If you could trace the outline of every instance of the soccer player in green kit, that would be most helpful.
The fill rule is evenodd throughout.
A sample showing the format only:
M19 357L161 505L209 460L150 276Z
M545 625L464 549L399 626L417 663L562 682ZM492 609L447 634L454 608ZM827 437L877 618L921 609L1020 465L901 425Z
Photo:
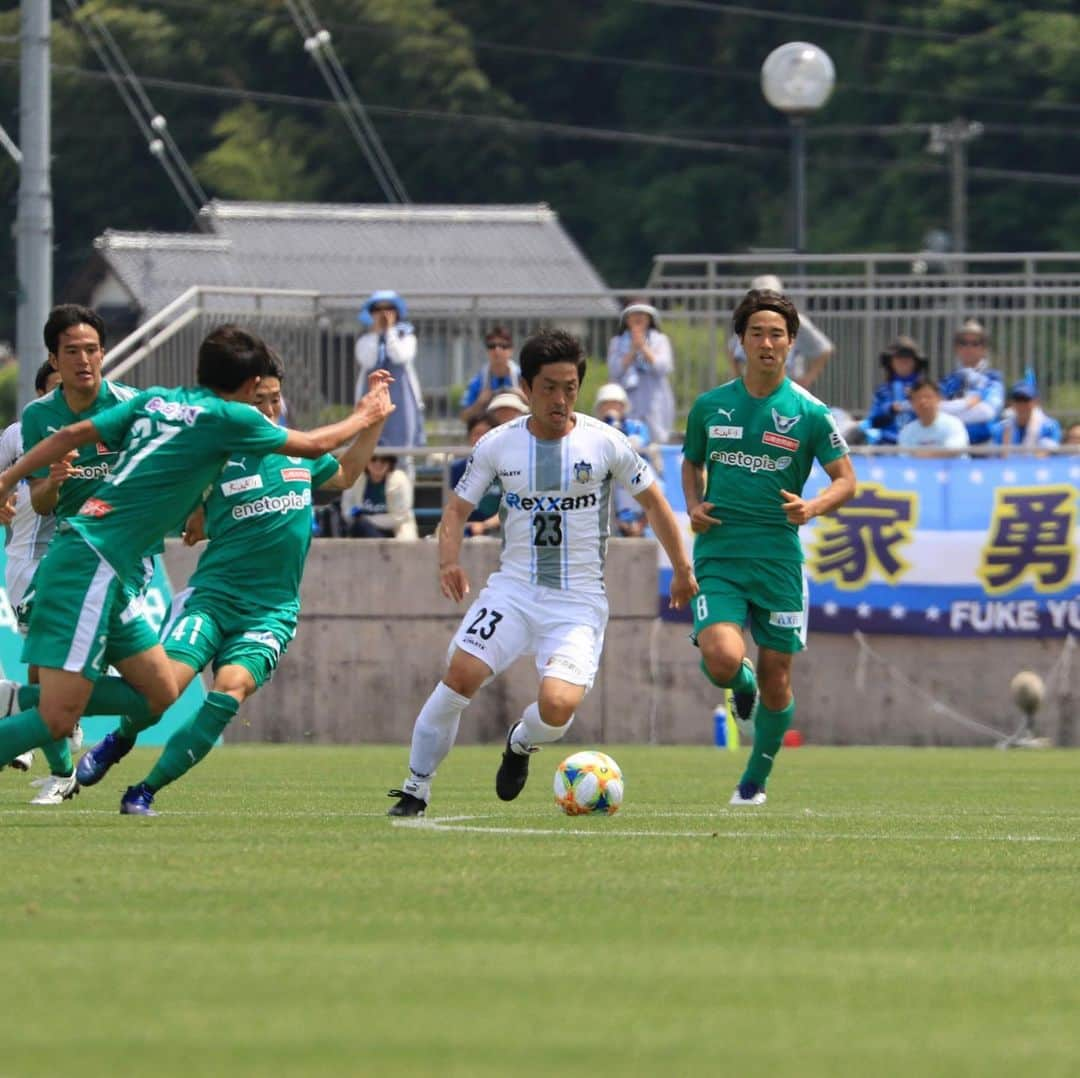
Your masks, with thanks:
M371 456L384 425L379 422L363 431L340 459L328 454L311 462L278 454L230 456L200 508L189 519L184 537L189 546L209 536L210 541L184 591L178 594L161 636L181 693L203 668L213 663L214 685L201 709L172 735L146 779L128 788L121 801L121 814L157 815L151 806L155 793L187 772L206 756L244 701L269 679L295 633L300 607L300 583L312 536L312 492L318 488L344 490L355 483ZM134 745L137 734L158 720L156 715L142 719L127 718L79 760L78 779L82 786L95 785ZM281 363L273 356L272 373L262 378L253 403L275 425L282 413ZM238 589L236 583L239 564L259 585Z
M0 722L0 763L6 763L17 754L67 735L91 704L95 713L160 715L180 695L171 663L149 625L139 617L145 646L123 661L122 678L102 678L112 621L131 601L129 580L144 551L181 525L229 460L240 454L264 455L275 452L315 459L348 442L390 414L389 375L373 371L368 391L348 418L311 432L289 431L272 423L251 405L261 379L272 372L269 351L260 339L234 326L222 326L210 333L198 350L198 387L151 388L89 420L82 420L51 434L0 474L0 503L21 479L86 444L98 442L121 452L101 489L61 525L38 571L37 590L48 599L33 604L23 660L40 668L40 688L22 689L14 694L24 709ZM38 703L22 699L28 690Z
M694 638L701 652L703 672L713 684L732 691L737 717L754 720L754 745L745 771L731 798L730 805L763 805L767 780L795 710L790 678L793 655L805 647L807 609L799 526L844 504L855 492L856 479L846 444L825 404L785 376L785 363L800 324L795 306L786 296L768 290L751 290L734 313L734 329L748 357L743 375L700 396L690 410L683 452L682 483L694 538L694 567L701 591L691 604L694 618ZM816 457L832 481L817 497L807 500L800 496ZM747 619L759 650L757 673L746 655L742 628Z

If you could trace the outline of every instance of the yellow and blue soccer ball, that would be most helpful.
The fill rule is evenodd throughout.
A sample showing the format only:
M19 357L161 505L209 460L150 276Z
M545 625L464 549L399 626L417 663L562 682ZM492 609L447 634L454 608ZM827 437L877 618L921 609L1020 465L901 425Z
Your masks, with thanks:
M557 767L554 778L554 791L556 804L566 815L604 814L611 815L618 810L623 800L624 790L623 776L618 764L609 756L601 752L589 750L575 753L564 760Z

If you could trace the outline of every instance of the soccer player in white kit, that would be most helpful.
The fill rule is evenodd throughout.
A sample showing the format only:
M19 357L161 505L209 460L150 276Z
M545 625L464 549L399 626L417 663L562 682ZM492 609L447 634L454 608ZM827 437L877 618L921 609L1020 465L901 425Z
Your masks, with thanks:
M640 502L674 569L669 602L676 608L687 604L698 589L676 519L651 470L622 433L598 419L573 410L587 366L580 341L563 331L544 331L526 340L519 357L522 384L531 413L494 428L479 441L444 512L438 538L440 586L445 597L459 602L471 589L459 559L465 521L492 482L498 479L503 491L499 512L505 537L499 570L493 573L462 621L450 645L448 670L420 711L413 729L408 775L388 814L392 816L419 816L427 809L434 772L453 746L462 712L478 690L522 655L534 654L540 681L538 697L510 728L496 780L496 794L504 801L514 800L526 784L530 755L542 745L562 739L599 666L608 611L602 574L611 517L612 481L618 481Z
M19 607L30 585L37 567L55 531L55 517L51 514L40 516L32 507L28 483L20 483L9 504L14 511L14 517L7 526L5 576L5 585L8 602L13 611ZM5 429L0 437L0 470L7 468L22 455L21 421L17 420ZM47 359L39 368L35 376L35 392L39 398L60 384L61 374ZM33 750L18 755L11 763L18 770L29 770L33 760Z

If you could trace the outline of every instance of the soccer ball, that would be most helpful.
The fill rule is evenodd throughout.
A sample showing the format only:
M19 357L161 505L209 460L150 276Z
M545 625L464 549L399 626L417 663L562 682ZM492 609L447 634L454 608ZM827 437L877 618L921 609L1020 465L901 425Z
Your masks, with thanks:
M611 815L615 813L622 803L624 790L622 772L618 765L609 755L596 751L582 751L569 756L558 765L554 778L554 791L556 804L566 815L581 815L597 813Z

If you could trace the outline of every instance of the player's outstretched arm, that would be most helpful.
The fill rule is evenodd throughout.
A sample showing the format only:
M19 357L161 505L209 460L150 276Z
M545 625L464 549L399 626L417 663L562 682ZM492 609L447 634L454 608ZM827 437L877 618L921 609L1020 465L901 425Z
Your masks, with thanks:
M0 473L0 500L5 500L20 480L29 476L36 471L49 466L84 445L100 441L101 437L97 428L91 420L84 420L63 428L39 442L8 468Z
M438 533L439 571L440 586L444 596L458 602L471 591L468 579L459 562L461 545L463 540L465 522L476 506L453 492L443 512Z
M667 500L654 484L635 497L645 510L649 523L671 562L673 569L673 577L670 594L670 606L676 609L688 603L699 590L690 559L684 545L678 522Z
M395 407L390 401L389 386L393 380L389 373L382 369L370 372L368 380L369 391L359 400L353 413L341 421L306 432L289 430L287 439L277 451L285 455L299 456L314 459L346 444L364 432L377 427L376 440L387 417L393 412Z

